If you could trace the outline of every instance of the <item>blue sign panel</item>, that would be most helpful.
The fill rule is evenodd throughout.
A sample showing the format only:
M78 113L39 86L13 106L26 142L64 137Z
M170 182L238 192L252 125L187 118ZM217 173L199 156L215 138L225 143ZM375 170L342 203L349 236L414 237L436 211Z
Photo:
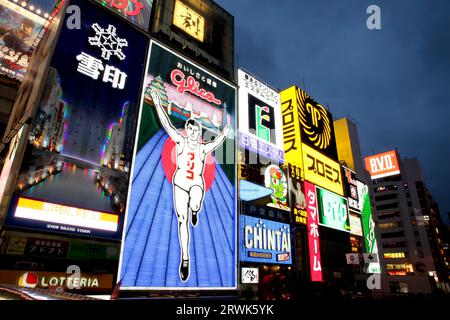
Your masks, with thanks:
M292 262L290 231L290 226L287 224L248 216L242 215L240 217L240 261L263 263L282 264L291 264Z

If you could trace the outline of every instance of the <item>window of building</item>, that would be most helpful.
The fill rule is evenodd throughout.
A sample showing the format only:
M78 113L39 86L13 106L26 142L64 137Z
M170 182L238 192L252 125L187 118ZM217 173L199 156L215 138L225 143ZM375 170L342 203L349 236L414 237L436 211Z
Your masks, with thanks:
M399 231L397 232L389 232L383 233L381 234L381 238L391 238L404 237L404 233L403 231Z
M389 219L396 218L400 217L400 213L399 212L395 212L393 213L379 213L377 216L379 220Z
M376 196L375 199L376 201L380 201L395 200L398 198L397 194L388 194L390 195L386 195Z
M404 252L394 252L392 253L384 253L384 258L387 259L400 259L408 257L406 256L408 255Z
M394 248L406 248L407 246L406 241L399 241L395 242L383 242L383 246L385 249Z
M402 222L390 222L386 223L382 223L377 226L381 229L393 229L402 227Z
M385 204L376 206L377 211L378 210L382 210L398 208L398 202L392 202L394 203Z

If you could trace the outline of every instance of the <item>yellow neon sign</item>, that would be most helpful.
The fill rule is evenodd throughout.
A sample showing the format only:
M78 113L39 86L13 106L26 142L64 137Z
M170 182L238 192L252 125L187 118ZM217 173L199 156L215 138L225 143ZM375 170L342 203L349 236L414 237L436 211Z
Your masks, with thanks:
M175 3L174 13L173 20L173 25L181 29L188 34L201 42L204 42L205 18L181 2L177 0Z
M340 165L336 162L323 155L312 148L302 143L303 158L305 179L312 183L342 196L344 195L343 192L342 176L341 174Z
M283 133L284 141L285 161L290 164L294 165L299 168L303 169L302 152L300 130L299 112L298 111L296 97L296 87L294 85L280 93L281 103L282 117ZM302 171L301 178L304 178Z

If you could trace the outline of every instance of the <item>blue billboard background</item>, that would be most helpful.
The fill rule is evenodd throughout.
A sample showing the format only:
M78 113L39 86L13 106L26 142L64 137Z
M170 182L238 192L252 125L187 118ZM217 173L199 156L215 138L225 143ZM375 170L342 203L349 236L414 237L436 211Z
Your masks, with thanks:
M136 156L132 188L133 192L130 199L126 230L126 239L124 245L121 272L121 287L139 287L143 288L170 287L233 287L235 283L235 269L229 267L235 264L234 245L235 241L234 236L235 222L234 217L234 188L219 164L215 164L216 174L215 179L210 189L205 195L204 206L199 217L200 222L193 233L191 225L191 245L190 249L191 265L191 274L187 282L182 282L179 277L178 271L180 255L177 218L173 210L172 185L165 177L161 158L162 149L168 137L164 130L159 130L146 144Z

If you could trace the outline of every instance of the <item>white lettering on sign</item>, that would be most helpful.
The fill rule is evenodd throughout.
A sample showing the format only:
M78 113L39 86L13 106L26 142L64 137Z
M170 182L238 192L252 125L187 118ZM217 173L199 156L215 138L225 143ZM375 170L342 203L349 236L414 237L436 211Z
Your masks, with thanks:
M373 173L381 172L386 170L390 170L395 169L395 167L392 161L392 159L390 155L387 155L377 158L370 159L370 163L372 171Z
M290 238L289 231L287 225L279 229L281 230L272 230L268 228L265 224L261 221L254 226L247 225L244 230L245 236L245 245L247 249L253 249L266 250L277 251L290 252Z

